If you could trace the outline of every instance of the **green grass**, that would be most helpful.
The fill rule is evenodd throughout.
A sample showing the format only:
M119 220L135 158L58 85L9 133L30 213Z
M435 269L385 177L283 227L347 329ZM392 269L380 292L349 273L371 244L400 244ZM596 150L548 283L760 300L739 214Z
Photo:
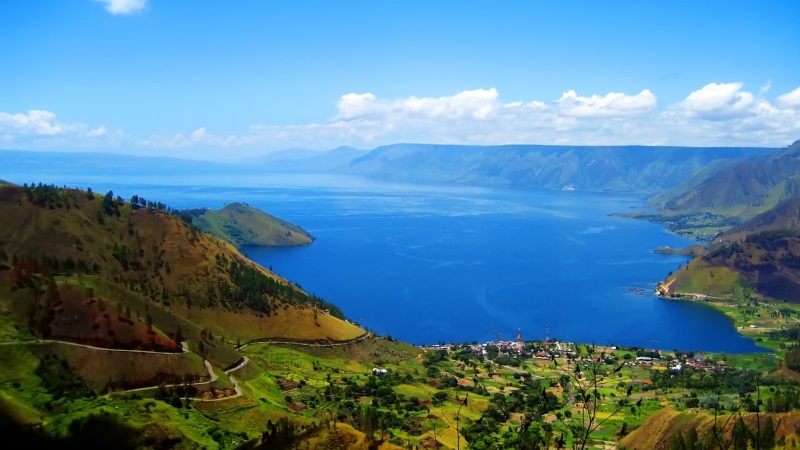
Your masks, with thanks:
M193 224L203 231L210 233L238 247L247 245L270 246L290 246L312 244L312 237L300 227L241 203L230 203L220 210L206 210L202 212L196 211L192 220Z
M51 400L51 396L42 388L42 383L38 377L32 376L39 365L39 360L36 356L26 345L1 345L0 350L0 391L24 404L40 406Z
M715 296L732 294L735 286L739 283L739 274L735 271L725 267L701 267L697 259L690 266L689 270L682 269L677 272L678 278L674 291L677 293L698 293Z

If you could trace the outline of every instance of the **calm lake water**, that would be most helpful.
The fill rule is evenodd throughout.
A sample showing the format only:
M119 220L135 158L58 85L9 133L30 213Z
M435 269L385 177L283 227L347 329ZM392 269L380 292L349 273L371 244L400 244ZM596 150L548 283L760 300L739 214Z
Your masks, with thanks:
M653 254L652 249L663 246L683 247L693 242L667 233L662 226L608 215L645 206L637 196L600 193L535 191L388 184L347 177L264 176L254 177L223 176L200 180L191 177L151 180L132 177L112 180L101 178L76 180L55 176L43 180L80 187L90 186L97 192L113 191L127 199L135 193L178 207L221 207L227 202L242 201L300 225L317 237L314 245L298 248L246 248L242 251L256 261L340 307L348 317L377 332L412 343L491 341L497 332L511 340L519 329L525 339L559 338L563 340L643 346L649 348L736 352L761 351L753 342L740 336L725 316L700 304L665 300L629 292L635 288L651 292L656 283L688 260L684 256Z

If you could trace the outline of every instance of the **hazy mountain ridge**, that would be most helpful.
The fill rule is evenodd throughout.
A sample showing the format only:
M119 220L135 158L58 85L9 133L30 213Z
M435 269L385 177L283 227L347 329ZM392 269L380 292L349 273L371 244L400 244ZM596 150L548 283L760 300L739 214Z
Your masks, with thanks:
M348 147L341 147L325 152L313 152L294 149L244 161L226 163L101 153L77 153L0 151L0 156L17 162L9 171L13 174L62 173L66 171L76 174L117 173L131 173L139 175L208 174L328 173L338 173L403 182L445 183L529 189L611 191L655 194L678 187L680 183L695 176L709 177L717 167L724 168L736 161L762 158L773 153L778 149L737 147L583 146L516 145L484 146L419 144L393 144L366 151ZM694 178L695 185L701 184Z
M125 154L98 152L75 152L0 150L0 158L13 163L4 168L4 173L14 173L18 174L56 172L61 173L68 172L78 175L102 173L115 173L124 172L158 174L168 174L182 171L211 172L233 167L229 164L171 157L141 156Z
M403 181L460 183L473 185L544 189L571 189L601 191L623 191L653 193L677 186L682 181L697 173L709 164L730 159L747 159L771 154L776 149L758 148L711 148L622 146L618 147L596 146L551 146L529 145L474 146L413 144L396 144L377 148L351 162L348 173Z
M342 146L331 150L323 151L314 151L299 149L292 149L271 153L261 157L255 158L246 162L248 166L247 170L261 170L266 172L315 173L341 172L349 165L351 161L366 154L368 150L362 150L347 146Z

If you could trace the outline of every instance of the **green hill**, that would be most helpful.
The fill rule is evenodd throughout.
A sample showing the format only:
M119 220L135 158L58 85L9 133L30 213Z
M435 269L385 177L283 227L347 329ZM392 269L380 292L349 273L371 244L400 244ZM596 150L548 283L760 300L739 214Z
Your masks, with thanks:
M744 441L744 448L789 448L789 445L776 445L776 441L786 442L797 437L800 424L800 416L799 412L757 415L750 413L717 417L689 410L679 411L669 408L665 408L653 415L640 427L622 439L618 448L659 450L676 449L713 448L737 448L732 445L738 430L746 430ZM758 430L762 431L758 445L747 446L749 440L753 440L752 435L759 435ZM735 441L741 445L742 437L737 437ZM770 426L774 429L766 433L766 426ZM740 425L745 423L746 427Z
M800 196L796 196L782 202L776 206L731 229L718 238L721 241L739 241L743 239L748 235L773 230L789 230L800 233Z
M752 217L773 207L785 200L800 194L800 140L785 149L773 155L761 159L742 161L719 170L715 173L701 172L683 183L684 187L678 189L680 194L668 199L661 198L664 213L679 213L703 211L747 218Z
M800 253L800 197L794 197L732 228L705 246L705 250L701 252L698 246L691 247L702 253L668 280L669 287L668 292L677 293L688 292L712 295L731 295L738 287L746 285L754 288L755 292L774 299L800 302L800 273L798 269Z
M170 338L177 328L208 331L234 341L264 338L284 338L293 340L350 339L365 332L344 321L338 308L304 292L297 287L247 259L229 244L199 230L158 202L144 207L115 198L112 191L101 197L90 192L40 185L36 187L0 186L0 264L8 273L0 282L5 283L6 301L13 300L16 320L19 326L35 321L34 333L44 338L54 333L77 342L91 342L103 346L140 348L170 346ZM224 351L216 362L224 366L239 358L234 352ZM114 323L107 310L113 310L118 319L124 313L129 325ZM107 329L101 337L95 330ZM146 329L137 319L148 322Z
M768 298L796 303L800 302L800 237L793 231L765 231L760 233L751 234L740 241L727 242L695 258L688 265L671 276L667 281L670 293L696 293L714 296L736 296L738 290L752 288L757 293Z
M191 217L192 224L201 230L218 237L232 244L238 248L249 245L260 246L294 246L311 244L315 238L298 226L290 223L245 204L239 203L231 203L219 210L197 209L186 211Z
M182 404L182 397L208 401L227 398L251 399L224 370L242 370L249 363L239 344L251 342L286 342L318 346L359 341L370 337L364 330L345 320L339 309L250 261L229 244L192 226L189 217L158 202L127 202L109 192L104 195L40 184L35 186L0 185L0 411L0 429L24 433L27 440L47 446L88 448L113 442L115 448L166 446L226 448L243 439L233 431L211 429L214 422L193 412L191 417L168 405ZM112 400L120 392L132 392L130 400ZM171 403L155 404L151 398L170 399ZM200 432L192 427L196 420L205 424Z
M785 201L800 196L800 140L775 154L747 160L719 160L713 162L679 185L651 197L648 203L658 208L658 212L630 212L622 215L665 224L671 231L700 240L709 241L717 238L733 228L760 214L770 210Z

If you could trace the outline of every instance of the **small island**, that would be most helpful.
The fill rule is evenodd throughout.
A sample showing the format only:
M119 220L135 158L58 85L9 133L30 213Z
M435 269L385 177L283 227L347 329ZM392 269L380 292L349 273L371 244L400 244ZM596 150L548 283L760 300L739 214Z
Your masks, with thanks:
M234 202L217 211L206 208L189 210L185 212L191 217L192 224L202 231L209 233L232 244L238 248L250 245L255 246L298 246L311 244L315 238L302 228L286 221L243 203Z

